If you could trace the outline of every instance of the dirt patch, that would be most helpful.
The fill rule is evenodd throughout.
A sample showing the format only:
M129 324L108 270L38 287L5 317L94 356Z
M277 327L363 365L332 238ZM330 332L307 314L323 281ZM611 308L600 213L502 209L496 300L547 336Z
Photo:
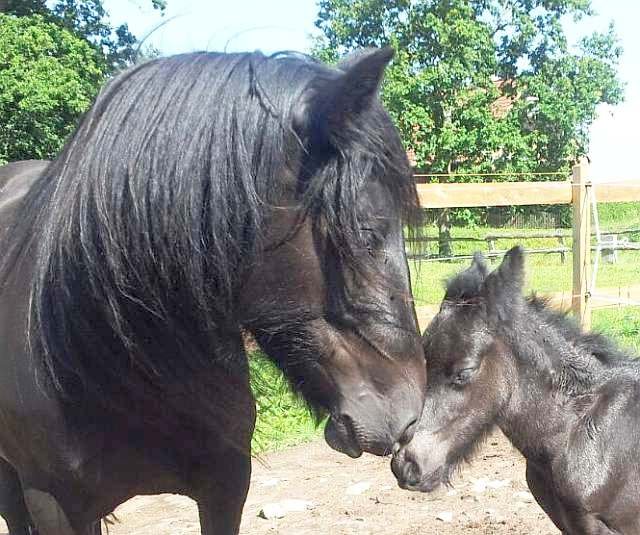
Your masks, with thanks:
M524 476L524 461L501 434L496 434L490 438L472 466L466 466L451 489L443 489L435 494L427 495L403 491L398 488L389 468L389 460L366 456L354 461L331 450L321 441L292 448L266 456L260 461L255 461L251 490L245 507L241 535L380 535L518 534L555 535L559 533L528 494ZM110 535L195 535L200 533L195 504L189 499L174 495L136 497L115 510L120 523L108 527ZM313 510L288 513L284 518L268 520L258 517L259 510L266 504L289 499L308 500L314 504Z

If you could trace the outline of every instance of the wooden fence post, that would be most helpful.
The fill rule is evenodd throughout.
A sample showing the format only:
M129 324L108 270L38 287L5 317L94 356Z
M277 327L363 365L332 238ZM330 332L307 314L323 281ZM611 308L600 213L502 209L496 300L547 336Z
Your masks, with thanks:
M591 325L591 316L589 286L591 271L591 249L590 244L591 216L590 191L591 183L588 176L588 163L583 159L578 164L573 166L572 175L573 240L572 250L573 254L573 276L572 309L584 329L589 329Z

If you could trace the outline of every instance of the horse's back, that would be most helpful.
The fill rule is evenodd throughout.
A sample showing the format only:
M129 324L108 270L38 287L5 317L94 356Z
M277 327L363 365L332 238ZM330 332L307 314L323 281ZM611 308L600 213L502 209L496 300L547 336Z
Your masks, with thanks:
M24 196L48 166L50 162L41 160L28 160L24 161L13 162L0 167L0 232L5 230Z
M30 427L22 421L26 414L35 408L43 414L50 404L38 389L26 350L27 343L26 330L30 276L33 259L27 257L18 270L12 270L3 283L0 295L0 416L4 422L0 434L0 456L15 466L14 461L20 452L27 453L28 448L19 445L34 438L29 434ZM4 234L11 231L14 220L20 217L21 202L26 194L50 163L43 161L32 160L11 163L0 167L0 243L3 247L11 241L11 237ZM47 413L47 418L51 418L51 413Z

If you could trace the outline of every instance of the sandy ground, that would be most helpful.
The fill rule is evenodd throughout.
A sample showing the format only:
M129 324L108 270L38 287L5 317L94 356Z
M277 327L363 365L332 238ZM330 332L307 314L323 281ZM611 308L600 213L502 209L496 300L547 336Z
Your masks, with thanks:
M496 434L489 439L473 464L464 468L451 489L446 488L429 495L406 492L398 488L389 467L389 460L366 455L355 461L333 451L321 441L277 452L255 461L251 490L245 507L241 535L307 535L316 534L339 535L498 534L555 535L559 533L526 491L523 460L502 435ZM110 535L195 535L200 533L195 504L187 498L174 495L136 497L118 508L115 513L120 522L108 527ZM257 515L265 505L294 499L311 502L313 509L288 513L283 518L266 520Z

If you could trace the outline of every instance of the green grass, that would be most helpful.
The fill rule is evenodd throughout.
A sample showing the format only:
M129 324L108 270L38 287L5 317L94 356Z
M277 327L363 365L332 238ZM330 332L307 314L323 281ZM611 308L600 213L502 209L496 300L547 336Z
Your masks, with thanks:
M632 229L636 229L640 228L640 203L634 202L626 203L604 203L598 204L598 210L600 222L603 229L609 230Z
M288 383L277 367L259 351L255 351L249 357L252 388L256 399L257 416L256 429L253 437L252 450L255 455L268 451L272 451L310 440L320 435L323 426L317 426L312 415L300 398L292 393Z
M593 329L597 331L612 337L622 347L627 349L633 354L640 355L640 307L622 307L594 311L592 321Z
M571 289L572 279L572 254L567 252L564 265L558 253L528 255L527 261L527 291L536 291L542 293L560 292ZM438 304L443 297L443 281L470 265L470 260L438 261L410 261L414 295L417 305ZM597 288L614 288L640 284L640 251L619 251L619 261L615 264L606 264L601 261L597 276ZM610 203L599 205L600 222L602 230L640 229L640 203ZM526 237L517 239L505 238L496 240L496 249L505 250L518 244L528 249L537 249L559 247L557 238ZM453 227L450 235L455 238L465 237L482 238L488 235L498 236L515 232L510 229L487 227ZM469 255L478 250L487 253L487 245L483 242L456 241L452 243L453 254ZM545 232L545 229L518 229L517 234L528 235ZM422 230L425 236L437 237L437 228L431 225ZM640 241L640 232L627 236L632 241ZM572 240L569 236L565 241L565 246L571 248ZM437 247L436 243L430 243L430 251L435 252ZM494 259L494 265L498 264L501 259Z

